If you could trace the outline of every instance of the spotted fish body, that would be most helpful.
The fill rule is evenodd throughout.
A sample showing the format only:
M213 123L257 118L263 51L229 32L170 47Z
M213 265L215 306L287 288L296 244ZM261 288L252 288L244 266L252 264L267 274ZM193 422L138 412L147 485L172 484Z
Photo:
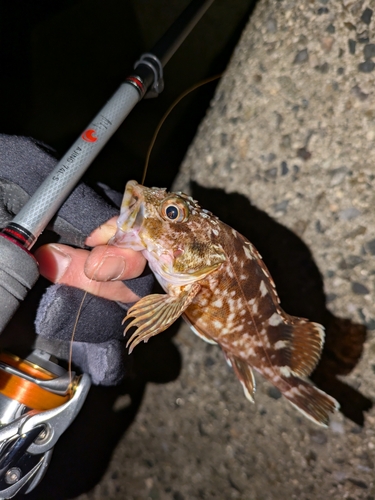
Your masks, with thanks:
M182 193L169 193L159 188L146 188L130 180L126 187L118 225L118 230L112 241L114 245L142 251L155 275L167 294L145 296L129 310L126 319L134 318L125 329L137 328L128 341L131 351L141 340L145 341L164 330L182 314L194 332L208 342L219 344L242 385L247 398L252 402L255 389L255 381L252 370L256 370L277 387L290 402L306 416L320 425L327 425L330 413L339 407L335 400L309 383L305 378L311 373L319 359L324 339L323 326L301 318L290 316L281 309L273 280L255 247L239 233L199 206L193 199Z

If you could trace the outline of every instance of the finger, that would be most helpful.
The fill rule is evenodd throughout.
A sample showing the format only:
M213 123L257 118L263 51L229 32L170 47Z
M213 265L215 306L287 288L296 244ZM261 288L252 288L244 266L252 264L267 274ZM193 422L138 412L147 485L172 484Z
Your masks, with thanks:
M94 246L107 244L108 242L115 233L117 229L117 222L118 216L115 216L97 228L89 235L85 241L86 245L94 247Z
M85 263L90 252L86 250L78 249L74 249L65 245L50 244L42 246L35 252L35 256L38 261L41 275L55 283L63 284L80 288L93 294L107 299L126 303L135 301L140 298L133 292L121 281L111 281L103 282L94 280L87 277L84 271Z
M123 249L106 245L102 245L94 248L90 253L85 264L84 271L89 278L100 281L111 281L129 279L137 277L142 273L146 264L146 260L141 253L130 249Z

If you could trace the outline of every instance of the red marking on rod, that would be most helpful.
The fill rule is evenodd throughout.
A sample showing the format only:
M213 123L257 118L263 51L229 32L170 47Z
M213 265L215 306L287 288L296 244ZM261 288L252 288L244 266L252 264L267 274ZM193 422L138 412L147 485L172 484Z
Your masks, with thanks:
M12 236L5 233L5 232L1 232L3 233L0 233L0 237L2 237L6 239L14 244L20 248L21 248L31 256L35 259L35 258L27 248L21 242L16 239L16 236Z
M25 242L29 239L26 237L21 233L13 229L9 228L5 228L4 231L5 234L8 234L14 237L23 242Z
M96 136L96 130L94 129L87 129L82 135L81 137L84 141L92 143L96 142L98 139Z
M136 77L132 76L128 76L125 81L131 82L135 84L139 89L141 92L142 94L144 91L144 85L142 81Z

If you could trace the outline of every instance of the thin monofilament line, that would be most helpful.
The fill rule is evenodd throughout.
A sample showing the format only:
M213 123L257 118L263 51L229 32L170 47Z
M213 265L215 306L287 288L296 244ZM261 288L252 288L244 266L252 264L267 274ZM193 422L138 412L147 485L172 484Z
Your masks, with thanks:
M72 363L73 349L73 345L75 334L77 329L78 323L80 317L84 302L89 292L88 290L85 290L84 294L81 300L80 306L79 306L74 324L70 341L69 355L68 364L68 370L70 381L70 388L72 383ZM103 262L105 261L103 257L101 261L95 270L87 285L87 286L91 284L95 277L97 273L100 269ZM107 241L107 247L110 240Z
M87 289L84 293L84 294L79 307L77 313L74 325L70 342L69 355L68 363L69 383L69 387L71 387L72 383L72 365L73 345L74 337L76 332L78 323L82 309L85 299L88 293ZM94 279L92 278L91 278L89 284Z
M194 85L185 91L172 103L164 114L159 123L154 133L149 147L147 152L143 174L141 182L142 186L144 184L147 173L149 162L150 156L155 143L156 139L161 128L167 118L176 105L186 96L198 88L215 80L221 78L222 74L223 73L210 77Z

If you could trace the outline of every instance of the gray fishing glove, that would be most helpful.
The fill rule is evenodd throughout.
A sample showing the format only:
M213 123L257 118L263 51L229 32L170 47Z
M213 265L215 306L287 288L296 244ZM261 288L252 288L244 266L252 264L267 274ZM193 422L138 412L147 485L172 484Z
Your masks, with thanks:
M88 293L83 304L74 337L73 352L73 364L85 373L89 373L94 384L113 385L120 382L126 370L126 351L123 340L123 330L122 321L126 313L127 305L114 302ZM50 150L42 144L29 138L0 135L0 227L6 226L34 192L56 164ZM107 201L82 182L74 189L48 227L58 235L58 243L83 247L86 238L92 231L112 217L117 215L122 195L101 185ZM47 288L38 308L35 324L38 337L36 343L37 347L44 349L60 358L67 358L74 325L84 292L77 288L56 284ZM149 294L153 285L153 275L145 272L141 277L126 281L126 285L140 297Z

